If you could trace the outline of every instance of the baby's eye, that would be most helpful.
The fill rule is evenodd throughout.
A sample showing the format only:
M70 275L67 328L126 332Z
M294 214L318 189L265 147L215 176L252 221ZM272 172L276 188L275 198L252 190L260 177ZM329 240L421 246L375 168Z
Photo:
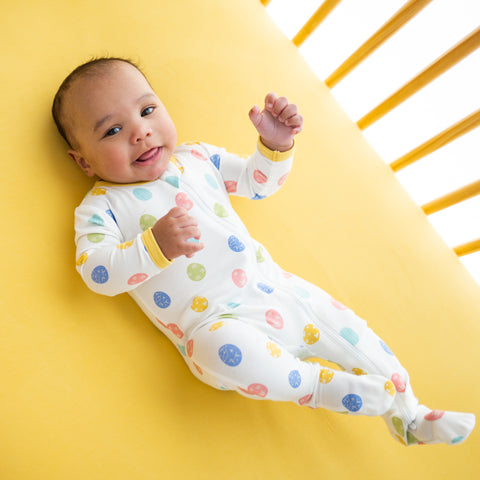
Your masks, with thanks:
M121 128L119 127L114 127L112 128L106 132L105 136L111 136L115 135L120 132Z
M141 115L142 117L147 116L153 113L153 112L155 108L156 107L150 106L146 108L141 112Z

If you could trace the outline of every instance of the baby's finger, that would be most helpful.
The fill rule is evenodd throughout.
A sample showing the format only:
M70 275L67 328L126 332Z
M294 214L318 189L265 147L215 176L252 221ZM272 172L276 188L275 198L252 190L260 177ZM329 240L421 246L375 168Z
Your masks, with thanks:
M291 127L296 127L301 129L303 125L303 119L302 115L298 114L289 118L285 121L285 125Z
M265 97L265 108L270 111L273 107L274 104L278 97L277 93L271 92Z
M278 117L288 105L288 99L285 97L279 97L275 102L272 108L271 112L274 117Z
M296 105L294 104L288 104L283 110L279 116L278 119L283 122L287 121L286 120L291 118L298 114L298 109Z

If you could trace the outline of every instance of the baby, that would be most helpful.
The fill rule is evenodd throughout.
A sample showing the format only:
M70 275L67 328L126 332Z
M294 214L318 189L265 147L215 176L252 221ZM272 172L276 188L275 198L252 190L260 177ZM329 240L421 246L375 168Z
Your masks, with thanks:
M77 270L92 291L111 296L128 291L152 322L174 343L196 378L220 390L234 390L249 398L283 401L355 415L383 416L391 434L405 445L438 443L457 444L465 440L475 425L475 415L429 409L417 402L409 382L409 376L390 349L359 317L319 288L279 268L262 245L253 240L230 204L229 195L238 195L257 200L272 194L284 183L291 169L295 135L301 131L303 120L295 105L272 93L266 95L264 109L254 106L248 114L259 135L256 151L247 159L228 153L224 149L202 143L177 144L176 128L165 108L141 71L130 61L117 58L99 58L77 68L65 79L55 97L52 113L59 130L71 148L67 152L87 176L99 178L75 212ZM318 357L338 365L338 369L325 367Z

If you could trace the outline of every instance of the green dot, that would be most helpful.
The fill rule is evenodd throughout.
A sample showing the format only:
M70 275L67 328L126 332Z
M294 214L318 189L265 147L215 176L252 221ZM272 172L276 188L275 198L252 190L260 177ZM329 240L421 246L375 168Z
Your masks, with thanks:
M87 235L87 239L92 243L97 243L101 242L105 238L105 234L97 233L92 233Z
M263 254L263 248L260 246L259 246L256 253L257 261L259 263L261 263L265 261L265 258Z
M227 209L222 205L218 203L217 202L214 206L214 210L215 214L219 217L227 217L229 214Z
M140 221L139 221L141 229L145 231L154 226L156 222L156 218L151 215L147 214L145 214L140 217Z
M402 438L405 434L404 426L402 420L398 417L392 417L392 423L397 433L398 433Z
M202 280L205 276L206 274L206 270L204 266L200 264L196 263L191 263L187 268L187 274L190 279L194 281L198 281Z

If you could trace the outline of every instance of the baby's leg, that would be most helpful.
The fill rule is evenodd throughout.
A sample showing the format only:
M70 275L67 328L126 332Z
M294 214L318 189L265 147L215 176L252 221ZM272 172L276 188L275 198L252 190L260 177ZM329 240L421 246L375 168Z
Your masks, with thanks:
M367 326L366 322L341 304L329 297L321 290L315 301L317 321L310 327L318 329L318 342L313 343L310 349L322 357L337 363L347 370L357 374L371 374L382 375L390 379L395 386L397 393L392 407L383 417L391 434L405 444L444 442L450 444L459 443L467 438L475 423L475 417L470 414L435 411L419 405L411 387L408 373L385 343Z
M379 415L391 408L395 393L393 384L381 375L357 376L320 367L317 363L303 362L273 341L258 329L242 320L233 319L212 321L195 331L187 343L187 361L198 378L218 388L234 390L250 398L289 401L315 408L320 407L345 413L369 415Z

